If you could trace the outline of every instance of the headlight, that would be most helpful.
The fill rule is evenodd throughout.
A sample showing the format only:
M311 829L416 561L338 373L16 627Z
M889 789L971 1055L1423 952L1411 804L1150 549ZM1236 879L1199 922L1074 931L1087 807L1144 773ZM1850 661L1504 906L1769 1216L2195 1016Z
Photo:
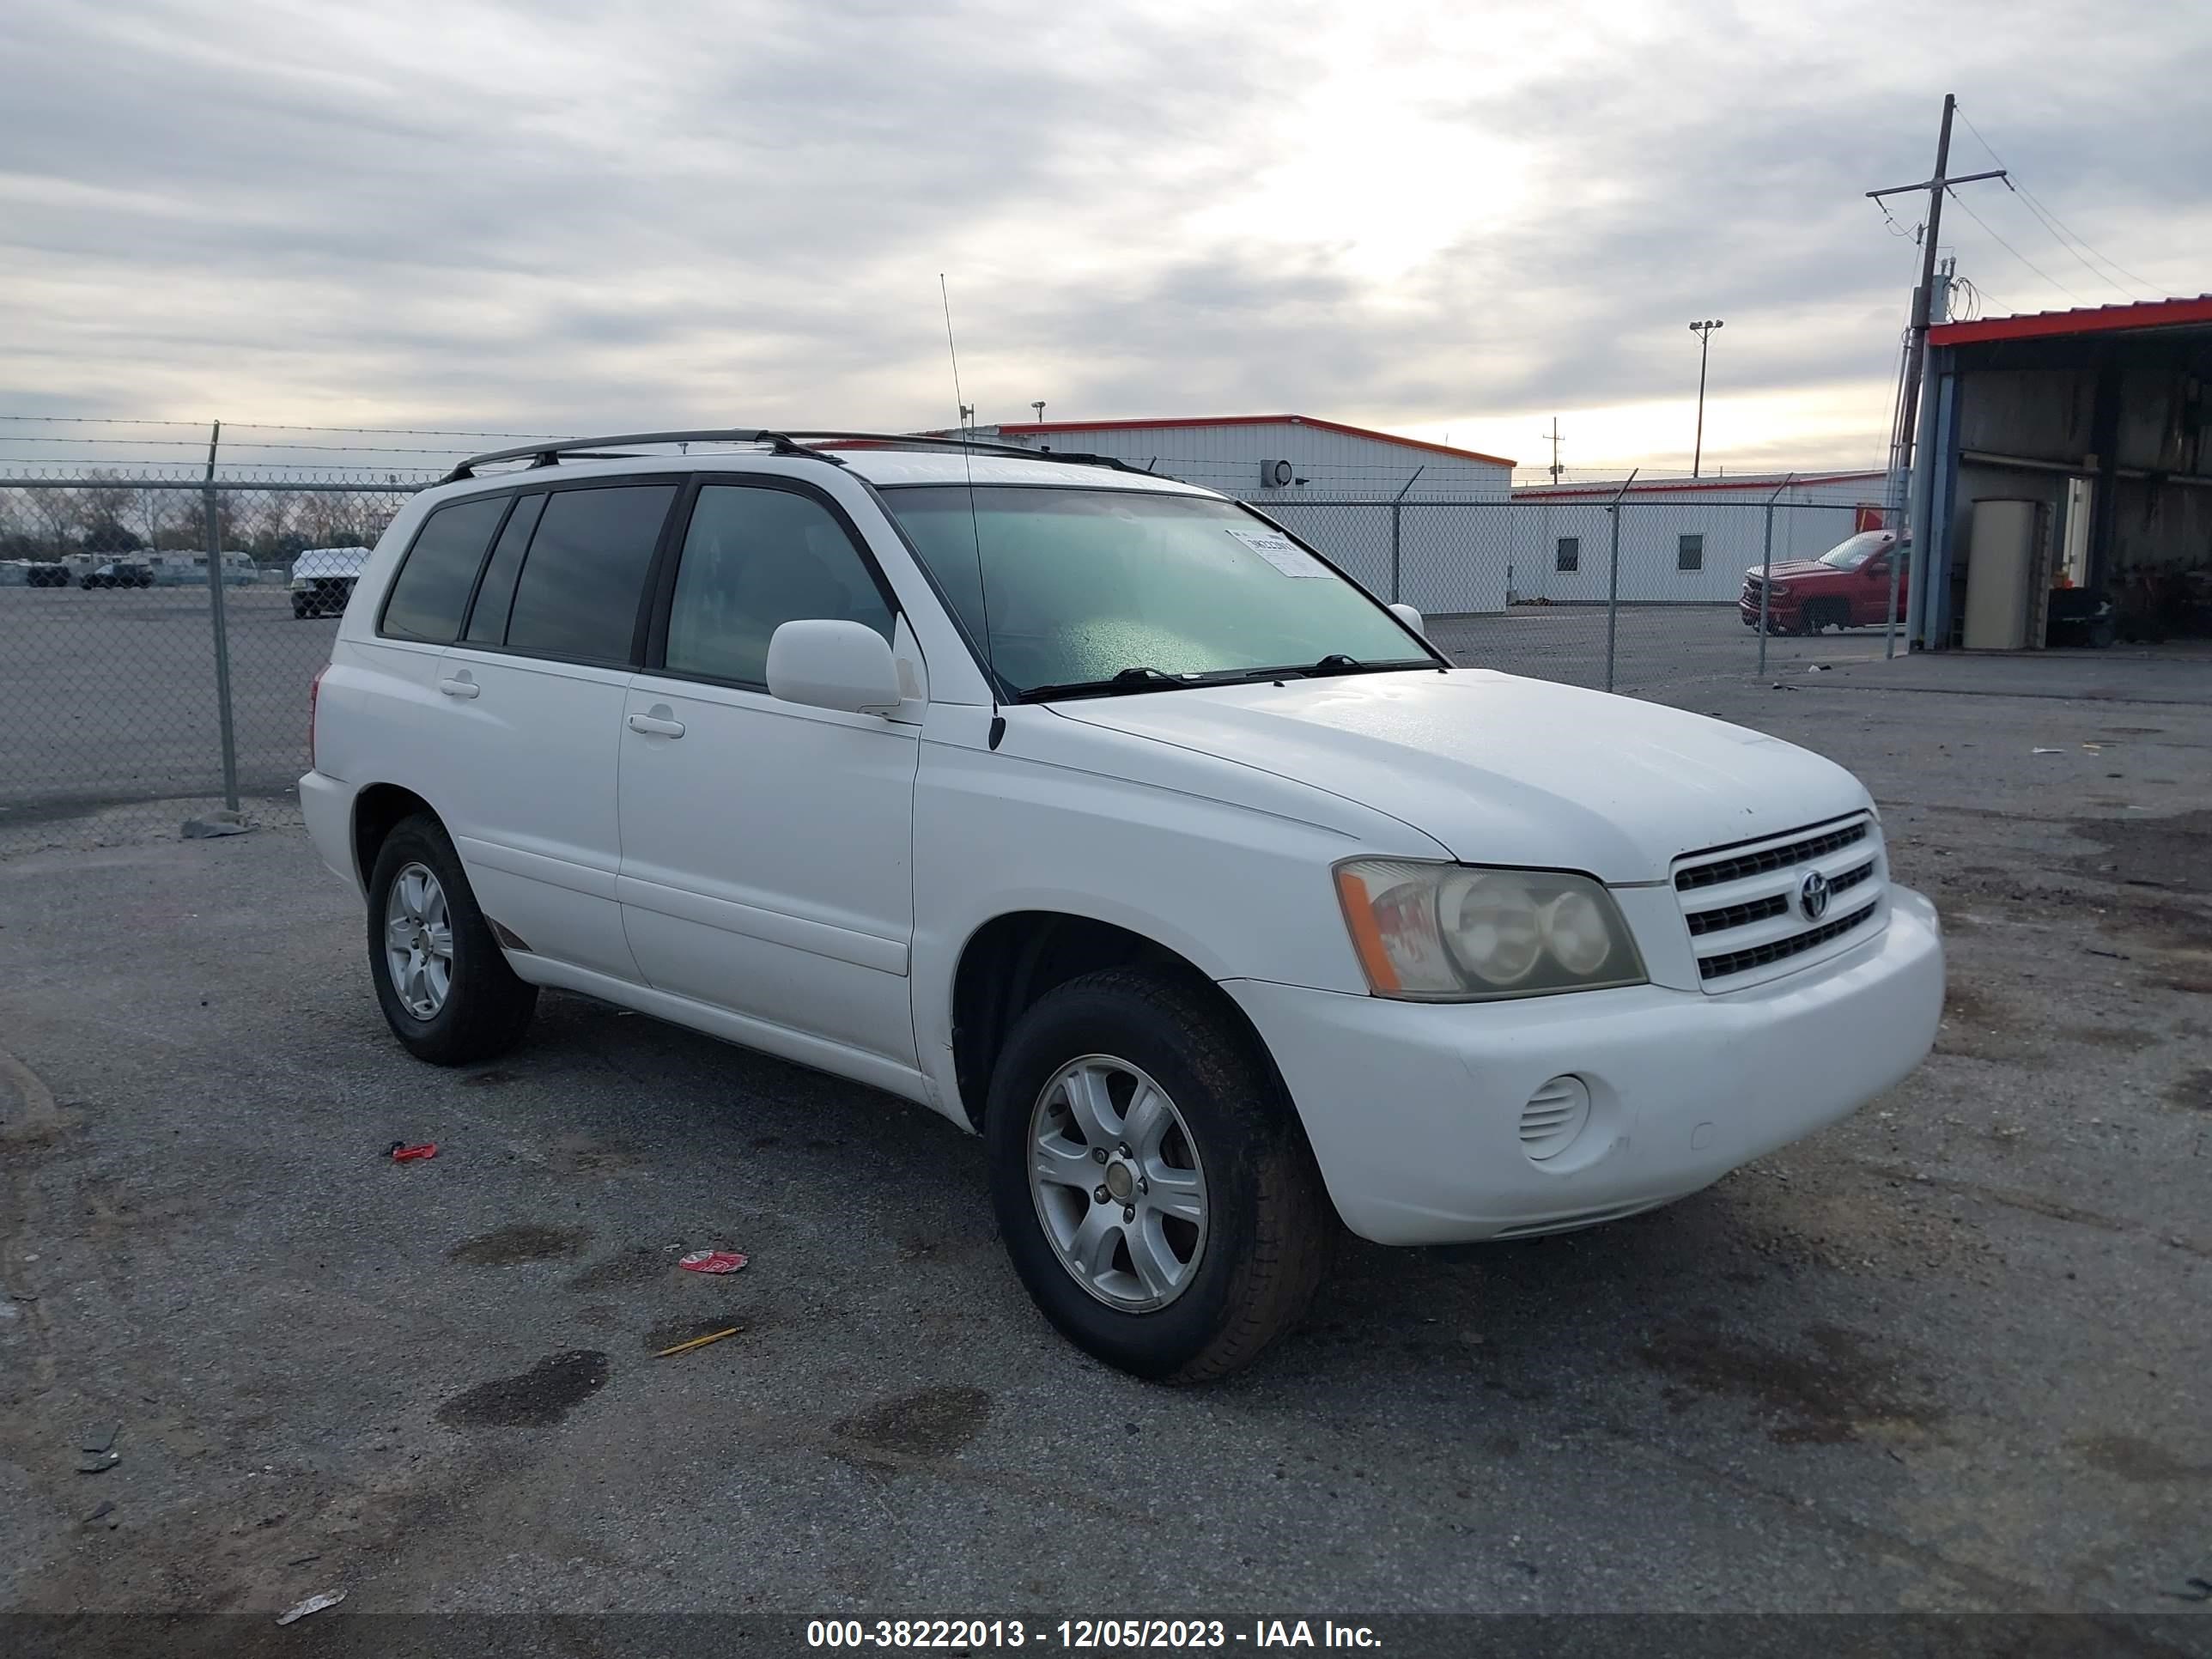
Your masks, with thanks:
M1617 907L1603 886L1585 876L1549 872L1500 870L1395 860L1354 860L1336 867L1336 884L1357 953L1376 994L1407 1000L1462 1000L1538 994L1646 982L1644 966Z
M1777 596L1785 595L1790 591L1787 584L1778 583L1769 584L1767 591L1771 595Z

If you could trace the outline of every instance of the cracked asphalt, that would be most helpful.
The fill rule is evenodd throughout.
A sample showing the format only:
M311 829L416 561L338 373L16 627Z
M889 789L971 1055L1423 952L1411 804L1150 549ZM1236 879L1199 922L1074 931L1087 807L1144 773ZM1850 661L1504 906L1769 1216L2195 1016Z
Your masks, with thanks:
M2211 1340L2212 675L2182 676L2179 698L2137 702L2116 653L2091 697L1974 696L1970 662L1887 690L1875 665L1767 686L1705 684L1678 700L1821 750L1861 773L1882 805L1896 871L1943 910L1954 992L1936 1054L1857 1117L1668 1209L1577 1236L1409 1253L1348 1243L1306 1330L1227 1385L1173 1392L1110 1373L1058 1340L1028 1305L994 1238L978 1144L916 1108L580 999L549 995L528 1044L494 1066L447 1073L412 1062L386 1036L368 985L358 910L291 828L216 842L63 846L0 865L0 1607L30 1612L276 1611L339 1588L348 1611L941 1613L2058 1611L2177 1613L2189 1578L2212 1576ZM706 1245L748 1252L744 1273L707 1279L673 1264ZM88 1445L111 1426L115 1463L81 1474ZM394 1166L386 1147L428 1139L434 1160ZM662 1359L660 1348L734 1326L738 1334Z

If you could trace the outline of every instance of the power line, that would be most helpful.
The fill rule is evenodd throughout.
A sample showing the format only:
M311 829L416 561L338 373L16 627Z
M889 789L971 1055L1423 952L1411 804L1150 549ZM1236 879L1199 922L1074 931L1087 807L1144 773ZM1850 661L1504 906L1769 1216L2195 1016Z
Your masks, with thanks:
M1968 216L2014 258L2045 282L2064 292L2080 306L2087 307L2090 302L2029 260L1977 215L1964 200L1958 198L1955 191L1950 191L1952 198Z
M2134 292L2090 262L2089 255L2155 297L2162 294L2162 286L2138 276L2100 252L2062 222L2024 184L2016 184L2008 167L2005 181L2057 243L2101 281L2136 298ZM2007 166L1962 109L1960 115L1983 149L2002 167Z

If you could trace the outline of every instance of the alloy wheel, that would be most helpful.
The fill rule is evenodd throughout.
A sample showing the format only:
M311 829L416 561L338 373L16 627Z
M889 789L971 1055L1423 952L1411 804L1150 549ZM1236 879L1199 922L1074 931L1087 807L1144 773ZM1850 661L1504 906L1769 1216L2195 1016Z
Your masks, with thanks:
M419 1020L434 1019L450 995L453 973L453 932L445 892L434 872L421 862L410 862L398 871L391 884L386 908L385 945L387 967L393 989L408 1012Z
M1206 1243L1209 1202L1205 1171L1190 1130L1165 1090L1138 1066L1113 1056L1089 1054L1064 1066L1045 1084L1032 1109L1028 1140L1030 1189L1039 1220L1062 1266L1092 1297L1121 1312L1151 1313L1170 1304L1193 1284Z

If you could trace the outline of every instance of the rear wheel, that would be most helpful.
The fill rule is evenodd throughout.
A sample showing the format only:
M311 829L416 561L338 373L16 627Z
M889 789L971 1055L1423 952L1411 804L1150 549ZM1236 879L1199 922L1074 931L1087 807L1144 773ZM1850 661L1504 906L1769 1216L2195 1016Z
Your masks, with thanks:
M1046 994L1018 1021L994 1073L987 1115L994 1204L1013 1266L1041 1310L1070 1340L1112 1365L1146 1378L1188 1382L1213 1379L1245 1366L1299 1321L1317 1290L1338 1225L1300 1126L1253 1041L1199 989L1146 970L1115 969L1077 978Z
M510 968L479 908L447 836L434 818L417 814L392 830L380 849L369 884L368 939L372 977L385 1015L397 1038L418 1059L453 1066L495 1057L519 1042L534 1012L538 988L520 979Z

